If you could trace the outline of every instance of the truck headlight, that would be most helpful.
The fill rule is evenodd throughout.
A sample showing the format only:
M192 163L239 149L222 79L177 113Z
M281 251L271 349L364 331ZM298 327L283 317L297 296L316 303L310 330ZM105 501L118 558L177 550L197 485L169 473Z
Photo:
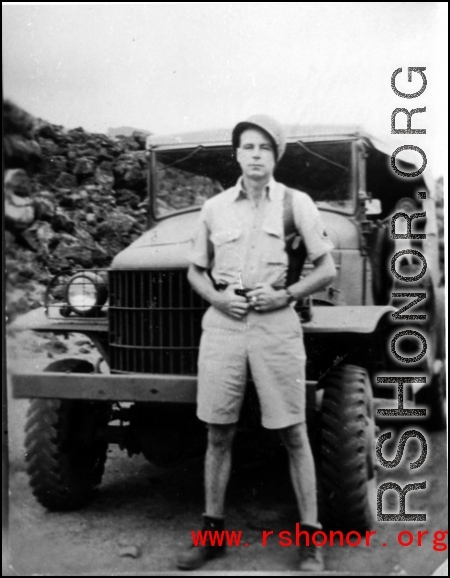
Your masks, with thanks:
M66 292L66 299L70 309L80 316L97 316L107 299L108 293L107 286L104 279L98 274L91 272L80 272L72 277L68 282Z

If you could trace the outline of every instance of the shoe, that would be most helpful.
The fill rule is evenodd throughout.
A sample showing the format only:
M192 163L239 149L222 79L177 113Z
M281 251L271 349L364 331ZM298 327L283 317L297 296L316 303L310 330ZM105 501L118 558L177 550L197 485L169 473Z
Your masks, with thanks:
M298 569L304 572L320 572L324 570L324 564L322 552L321 552L319 547L315 546L314 544L310 544L310 545L302 548L301 553L301 560Z
M181 570L194 570L199 568L205 564L209 560L222 556L225 552L225 546L197 546L191 545L187 550L179 555L177 561L177 568Z
M315 545L312 540L312 535L321 528L308 525L302 525L302 530L307 532L309 536L309 545L304 544L300 546L300 561L298 569L304 572L320 572L324 570L324 564L323 555L321 551L321 548Z
M204 565L207 561L223 555L225 552L226 544L219 546L208 544L204 546L195 546L192 543L187 549L178 556L177 561L177 568L183 570L194 570ZM224 522L223 518L215 518L208 516L203 516L203 531L221 531L224 527Z

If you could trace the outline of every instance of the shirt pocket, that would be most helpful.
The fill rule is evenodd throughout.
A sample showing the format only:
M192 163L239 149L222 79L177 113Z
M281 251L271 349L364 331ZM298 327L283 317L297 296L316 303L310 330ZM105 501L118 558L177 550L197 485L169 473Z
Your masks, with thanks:
M229 273L235 271L240 265L242 256L241 243L239 242L241 238L241 230L236 228L217 231L211 235L211 240L214 246L215 258L215 268L219 272L224 272Z
M288 262L285 247L284 231L270 223L265 223L262 227L261 239L263 260L266 264L274 266L286 267Z

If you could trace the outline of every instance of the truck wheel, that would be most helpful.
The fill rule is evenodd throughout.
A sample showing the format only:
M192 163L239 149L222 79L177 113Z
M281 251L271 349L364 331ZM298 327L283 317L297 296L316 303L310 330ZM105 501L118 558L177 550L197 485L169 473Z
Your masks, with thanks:
M371 414L372 410L371 384L366 370L357 366L344 365L330 371L322 380L320 385L324 388L322 407L321 456L323 515L325 524L329 529L352 530L359 531L369 529L373 521L374 503L373 454L374 422Z
M427 328L428 334L427 342L428 346L427 354L430 359L429 366L430 383L419 390L414 398L417 406L427 406L427 415L423 422L428 431L438 431L445 430L447 425L446 396L446 355L445 344L446 340L445 323L446 318L445 311L445 290L441 287L432 292L433 286L427 290L431 295L431 299L432 305L431 310L428 314L431 319ZM435 367L436 362L440 364L440 368L436 371Z
M33 399L30 405L27 416L25 443L27 468L33 493L42 505L50 510L70 510L80 508L90 500L103 475L107 452L107 442L96 439L97 430L108 423L111 409L109 403L64 399ZM68 359L51 363L44 371L61 372L88 373L93 372L93 365L84 360Z
M444 361L439 372L435 374L432 378L431 384L426 386L419 390L415 397L415 402L418 407L425 406L427 410L427 415L424 419L424 425L428 431L438 431L445 430L447 425L446 398L446 370Z

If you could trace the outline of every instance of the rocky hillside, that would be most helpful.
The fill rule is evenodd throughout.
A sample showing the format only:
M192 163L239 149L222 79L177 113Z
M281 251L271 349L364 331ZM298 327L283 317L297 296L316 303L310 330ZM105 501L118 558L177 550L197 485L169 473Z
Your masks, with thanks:
M110 138L102 134L87 133L81 128L68 130L33 117L9 102L3 103L4 132L5 202L5 242L7 315L10 320L18 313L41 305L43 286L52 274L68 268L106 267L117 252L127 246L145 230L147 222L147 177L145 153L145 141L147 133L136 131L129 137Z

